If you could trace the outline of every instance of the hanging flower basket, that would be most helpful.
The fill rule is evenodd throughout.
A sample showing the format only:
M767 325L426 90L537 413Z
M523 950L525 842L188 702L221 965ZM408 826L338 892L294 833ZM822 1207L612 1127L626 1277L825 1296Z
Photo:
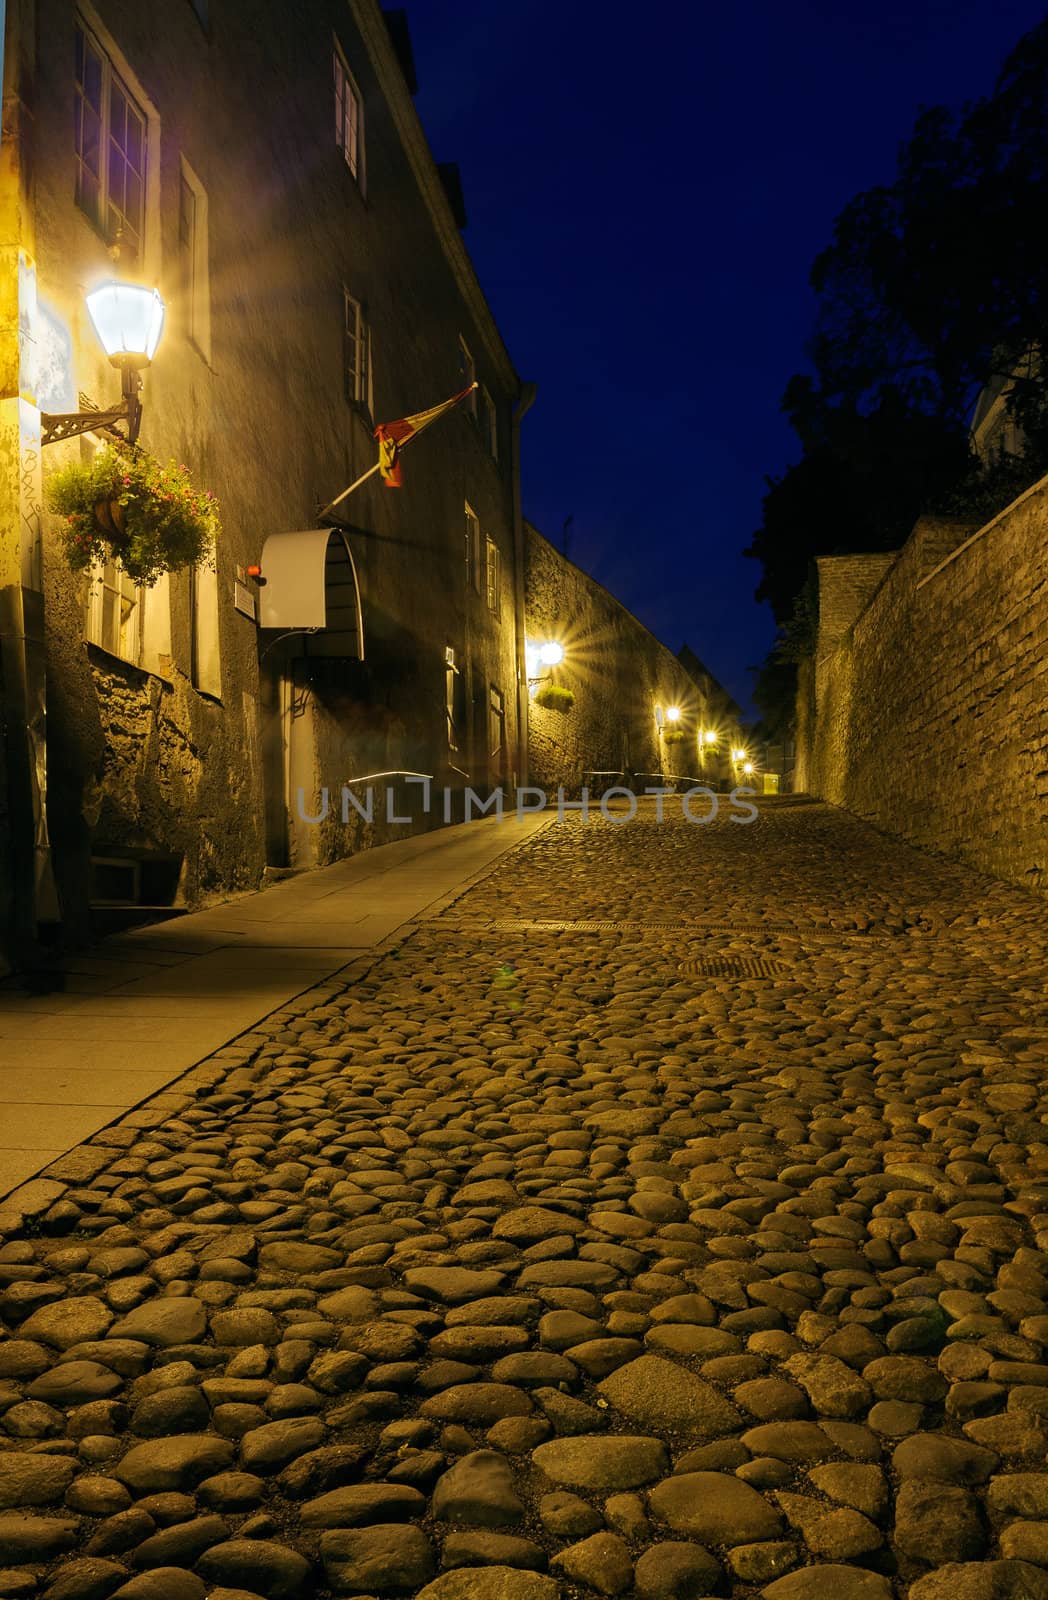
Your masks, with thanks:
M678 745L685 742L686 736L684 730L677 728L668 728L663 735L663 740L666 745Z
M114 444L98 451L90 463L75 462L59 469L48 479L47 506L65 519L60 534L64 557L73 572L81 572L108 558L116 560L133 581L151 587L163 574L213 561L214 542L220 530L217 502L211 493L194 488L186 466L164 465L135 445Z
M555 710L564 713L571 710L575 702L575 696L573 691L558 685L548 684L538 689L534 696L534 703L542 708Z

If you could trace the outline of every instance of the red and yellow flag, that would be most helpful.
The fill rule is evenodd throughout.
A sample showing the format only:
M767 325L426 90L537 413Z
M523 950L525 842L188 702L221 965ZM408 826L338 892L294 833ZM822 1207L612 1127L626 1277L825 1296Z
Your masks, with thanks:
M380 424L375 428L374 435L379 443L381 476L387 487L402 487L402 475L399 456L402 445L428 427L431 423L465 399L478 388L477 382L473 382L466 388L449 399L427 410L388 423Z

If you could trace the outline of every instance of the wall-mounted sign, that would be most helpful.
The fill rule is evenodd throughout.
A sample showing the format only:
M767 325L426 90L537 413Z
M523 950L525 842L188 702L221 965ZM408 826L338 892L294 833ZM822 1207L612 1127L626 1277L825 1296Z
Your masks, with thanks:
M257 623L256 595L246 584L236 579L234 587L234 604L236 609L251 620Z

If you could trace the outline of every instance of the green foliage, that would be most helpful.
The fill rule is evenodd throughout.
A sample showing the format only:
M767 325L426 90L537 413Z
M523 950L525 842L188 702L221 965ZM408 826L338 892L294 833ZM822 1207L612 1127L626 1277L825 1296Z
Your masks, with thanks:
M565 713L571 710L575 702L575 696L573 690L554 684L547 684L540 687L535 693L533 698L535 704L543 708Z
M783 633L759 674L755 694L766 718L783 727L795 658L803 652L803 622L793 607L814 556L897 549L925 511L983 524L1048 471L1048 259L1043 243L1044 196L1048 191L1048 18L1024 37L1008 58L990 95L957 109L923 110L903 147L893 181L857 195L839 213L830 243L814 263L811 279L818 301L809 372L791 379L782 402L803 450L799 459L768 486L761 523L746 554L763 565L756 598L769 602ZM1021 452L986 464L975 457L968 438L976 396L991 382L1000 389L1006 413L1023 440Z
M973 459L969 472L959 481L940 495L929 509L945 516L957 516L980 526L991 520L1048 471L1048 459L1039 455L1029 443L1022 454L1006 453L990 462L983 462Z
M65 559L76 573L111 555L134 581L151 587L162 574L213 560L214 542L220 530L217 502L211 492L194 489L186 466L163 465L136 446L117 443L97 452L90 463L76 462L58 469L47 482L47 506L66 520L60 534ZM110 518L115 525L107 527L99 516Z
M670 726L663 731L663 740L666 745L679 745L684 743L687 736L684 730L678 727Z

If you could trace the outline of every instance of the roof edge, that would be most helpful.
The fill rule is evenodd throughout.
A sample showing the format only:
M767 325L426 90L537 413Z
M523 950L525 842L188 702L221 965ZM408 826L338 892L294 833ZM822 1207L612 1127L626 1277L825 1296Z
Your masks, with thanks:
M378 0L347 0L364 43L445 254L500 377L508 389L518 392L521 383L462 239L418 113L415 109Z

